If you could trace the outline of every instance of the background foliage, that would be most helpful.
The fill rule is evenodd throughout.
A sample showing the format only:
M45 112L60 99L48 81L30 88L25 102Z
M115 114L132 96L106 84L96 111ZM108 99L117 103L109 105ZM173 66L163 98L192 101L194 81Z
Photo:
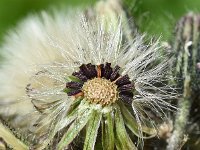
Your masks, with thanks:
M95 0L0 0L0 40L2 43L2 39L3 37L9 29L14 28L17 23L29 14L31 13L35 13L39 12L43 10L47 10L53 7L57 7L58 9L62 9L67 7L76 6L86 6L95 2Z
M138 26L139 26L141 31L149 33L152 35L161 36L166 40L170 38L176 21L179 18L187 12L191 11L200 12L200 0L138 0L135 7L133 9L134 17ZM66 7L82 5L82 6L86 6L94 3L97 0L39 0L0 0L0 43L3 37L9 29L14 27L18 21L22 19L29 14L32 13L38 12L42 10L46 10L52 7L64 8ZM128 2L130 7L132 7L131 3L136 0L123 0Z
M135 10L135 13L136 19L140 28L143 32L147 32L151 34L151 35L155 35L159 36L160 35L166 40L170 40L171 37L176 23L179 18L189 12L193 11L194 12L200 13L200 0L138 0Z

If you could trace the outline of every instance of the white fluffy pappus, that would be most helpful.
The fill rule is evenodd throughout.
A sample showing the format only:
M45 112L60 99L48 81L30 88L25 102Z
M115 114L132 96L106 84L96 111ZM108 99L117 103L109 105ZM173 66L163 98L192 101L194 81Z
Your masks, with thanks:
M40 17L32 16L25 20L20 25L15 31L10 33L1 49L3 50L3 56L5 59L1 66L0 73L0 104L5 104L11 106L5 109L0 108L2 114L16 114L21 117L32 112L36 112L39 118L36 122L36 135L40 141L38 147L43 148L49 143L58 132L80 118L79 114L83 108L89 111L86 115L90 116L91 110L97 110L102 114L109 112L115 114L119 104L115 104L104 107L98 104L85 104L85 102L80 103L77 112L77 116L70 120L68 112L72 109L71 107L75 101L73 96L69 96L62 90L66 87L66 82L70 82L69 76L74 72L78 71L81 65L90 63L97 66L101 64L111 63L112 68L117 65L120 67L120 76L128 75L130 82L134 84L133 94L131 103L127 103L125 107L120 109L123 115L123 109L127 107L131 112L132 117L136 120L139 133L135 133L139 138L143 138L143 132L149 134L145 129L147 122L153 127L156 125L153 115L161 117L165 116L165 111L176 108L170 104L171 100L175 98L176 93L173 88L166 84L170 77L164 76L167 74L169 59L161 54L162 47L159 45L159 41L152 41L147 46L144 42L144 36L136 35L131 42L126 40L126 36L123 31L123 25L128 23L121 23L120 18L115 22L107 22L104 17L89 18L82 13L68 15L63 13L55 13L53 17L44 12ZM63 149L63 142L58 144L59 149ZM94 149L95 140L90 149ZM66 146L76 137L71 138ZM129 122L123 123L129 127ZM129 147L123 147L121 148L132 149ZM101 117L98 122L102 121ZM113 117L114 120L118 117ZM75 136L79 133L74 133ZM96 130L98 130L100 123Z

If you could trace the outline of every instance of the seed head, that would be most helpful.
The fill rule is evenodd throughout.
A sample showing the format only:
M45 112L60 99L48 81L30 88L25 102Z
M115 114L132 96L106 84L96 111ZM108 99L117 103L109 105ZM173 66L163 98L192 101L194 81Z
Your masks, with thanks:
M57 13L52 17L45 13L41 17L31 17L26 21L23 22L17 30L20 34L11 33L3 48L8 51L4 51L6 61L2 66L0 72L0 99L6 103L19 101L28 104L15 108L20 112L24 111L28 118L20 117L32 126L33 136L39 141L32 147L42 149L51 143L59 150L66 149L75 141L75 138L81 136L83 130L84 140L84 144L75 143L79 146L77 149L94 149L98 134L101 134L102 145L103 149L120 149L131 150L136 148L135 141L135 137L142 141L137 142L142 145L143 135L147 135L151 137L156 136L155 123L155 118L159 116L165 116L165 110L170 110L175 108L168 101L174 98L176 93L165 81L170 80L164 76L167 72L169 59L160 53L161 48L158 41L153 41L147 45L144 43L144 36L136 35L132 38L128 37L121 19L105 23L105 20L98 16L92 19L86 17L82 11L79 15L70 15L66 17L66 13ZM155 117L151 114L157 114Z
M117 85L114 83L106 79L100 78L95 78L93 79L88 81L84 84L82 90L83 88L84 97L88 100L93 103L100 103L102 105L108 105L115 102L118 98Z

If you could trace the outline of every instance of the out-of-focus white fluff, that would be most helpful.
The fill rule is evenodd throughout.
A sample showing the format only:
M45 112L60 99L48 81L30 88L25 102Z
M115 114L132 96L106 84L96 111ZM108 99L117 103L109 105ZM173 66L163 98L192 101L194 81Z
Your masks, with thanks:
M31 78L38 72L39 72L42 66L47 64L60 63L66 66L66 70L63 70L62 75L66 77L64 73L73 70L73 59L68 59L71 55L76 56L77 50L71 40L74 35L73 30L76 30L73 25L79 24L80 19L80 15L76 15L72 21L72 14L65 16L64 13L55 13L55 17L50 17L46 12L42 12L41 16L31 16L25 20L18 26L14 32L10 32L1 48L1 52L5 60L1 63L0 74L0 104L7 104L9 103L8 107L4 107L8 105L3 105L0 108L1 113L5 115L14 114L26 114L33 111L33 106L29 98L26 93L26 86L31 83Z

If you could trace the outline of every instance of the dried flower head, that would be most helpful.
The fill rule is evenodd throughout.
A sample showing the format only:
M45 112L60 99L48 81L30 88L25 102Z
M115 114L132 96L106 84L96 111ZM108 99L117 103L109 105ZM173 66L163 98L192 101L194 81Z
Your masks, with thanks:
M165 114L164 110L175 108L166 100L171 100L174 96L173 89L166 84L168 79L164 76L166 73L169 60L160 54L160 50L159 41L152 41L148 45L144 44L144 36L136 35L131 42L126 40L126 36L122 29L123 25L128 23L121 23L120 18L115 22L105 22L104 17L98 17L91 19L82 14L73 16L57 13L52 17L43 12L42 17L31 17L20 25L16 33L11 33L4 47L4 55L6 60L1 69L0 74L1 81L0 94L1 99L5 101L14 101L18 100L27 102L31 101L35 108L38 118L34 124L35 128L35 136L39 140L35 148L44 149L50 142L60 150L69 147L76 137L84 137L84 143L79 142L78 148L87 150L94 149L95 146L100 145L103 149L114 150L114 148L128 150L136 149L136 137L140 138L139 142L142 146L142 139L156 135L156 118L162 118ZM25 105L16 110L30 112L25 108L34 109ZM102 141L96 140L98 137Z

